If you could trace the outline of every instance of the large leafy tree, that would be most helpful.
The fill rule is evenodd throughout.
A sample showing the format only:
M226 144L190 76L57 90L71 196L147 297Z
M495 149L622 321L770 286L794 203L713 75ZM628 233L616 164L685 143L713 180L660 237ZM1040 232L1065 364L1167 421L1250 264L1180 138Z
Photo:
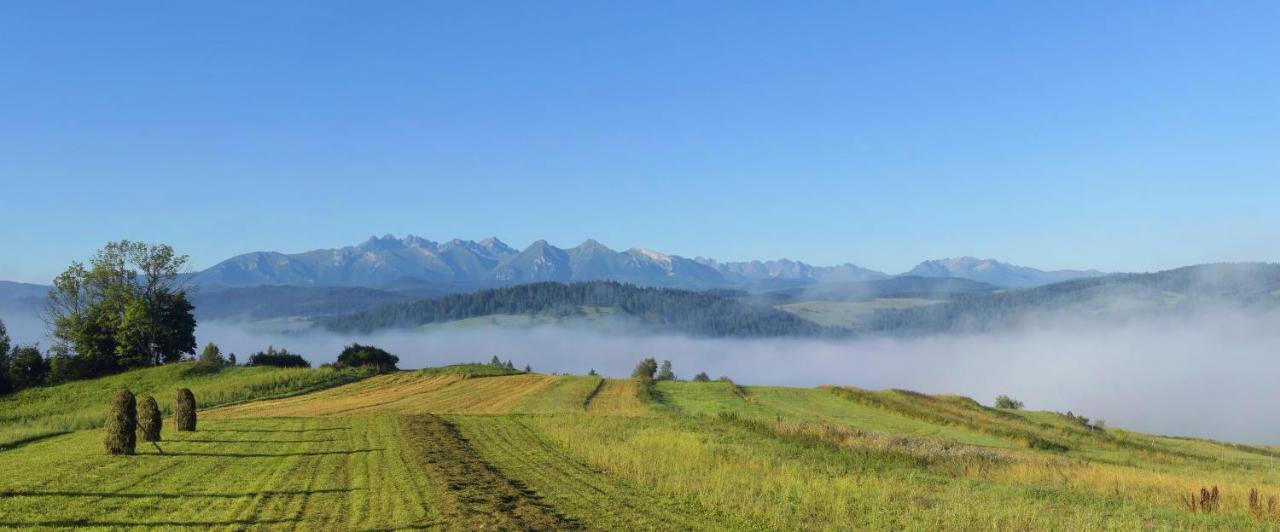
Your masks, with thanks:
M56 278L48 298L46 321L52 336L77 358L76 369L85 377L105 374L125 368L160 364L179 360L185 354L195 354L195 321L180 274L187 261L186 256L176 254L170 246L123 240L109 243L96 253L86 265L76 262Z

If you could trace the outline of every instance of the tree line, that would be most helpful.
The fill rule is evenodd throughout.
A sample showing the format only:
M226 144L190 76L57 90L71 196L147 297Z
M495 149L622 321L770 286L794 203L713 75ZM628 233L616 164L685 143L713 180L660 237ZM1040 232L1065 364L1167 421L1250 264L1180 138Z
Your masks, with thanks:
M54 280L43 316L47 330L54 343L44 354L36 344L10 347L10 340L0 323L0 394L28 387L103 376L133 368L153 366L175 361L195 353L195 317L180 276L188 257L176 253L170 246L123 240L109 243L84 263L74 262Z
M195 358L196 348L194 309L183 281L183 271L188 259L167 245L122 240L106 244L85 263L75 262L55 278L42 316L54 344L43 353L37 344L14 346L0 320L0 394L10 393L26 388L109 375L131 369L156 366ZM371 367L379 371L395 370L398 358L377 347L352 344L341 353L334 367ZM246 363L251 366L311 367L303 356L272 347L250 355ZM237 364L235 354L223 355L216 345L209 343L197 359L197 368L207 369Z
M412 302L381 305L369 310L322 320L320 325L333 331L368 333L380 329L415 326L499 314L550 314L560 317L570 317L581 314L583 307L611 308L655 327L696 335L723 337L817 336L834 334L833 330L768 306L756 305L713 294L666 288L644 288L612 281L593 281L569 284L546 282L483 290L465 294L455 294Z

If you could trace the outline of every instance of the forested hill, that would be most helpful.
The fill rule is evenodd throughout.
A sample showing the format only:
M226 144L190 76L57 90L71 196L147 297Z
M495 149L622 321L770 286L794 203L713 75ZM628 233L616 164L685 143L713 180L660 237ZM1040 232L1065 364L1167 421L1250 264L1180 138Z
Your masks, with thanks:
M907 309L878 311L868 324L866 330L894 334L964 332L995 330L1018 325L1023 320L1045 315L1122 319L1198 309L1236 308L1258 310L1280 306L1280 264L1241 263L1237 264L1204 264L1145 274L1120 274L1068 281L1034 288L982 294L964 294L947 303Z
M553 314L572 316L585 307L609 308L656 329L705 336L729 337L822 336L837 332L779 310L713 294L674 289L646 288L609 281L596 281L568 284L551 282L535 283L415 301L382 305L369 310L318 321L320 326L339 332L370 332L381 329L402 328L490 315Z

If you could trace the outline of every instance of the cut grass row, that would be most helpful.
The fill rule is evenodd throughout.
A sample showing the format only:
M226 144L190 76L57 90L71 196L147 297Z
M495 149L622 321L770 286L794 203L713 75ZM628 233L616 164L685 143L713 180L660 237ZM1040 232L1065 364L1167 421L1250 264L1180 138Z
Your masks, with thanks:
M581 524L565 517L483 460L450 422L434 415L401 417L402 431L406 442L417 454L418 462L433 480L428 489L439 503L447 528L458 530L569 530L581 528Z
M450 416L449 418L485 460L489 461L509 477L518 480L568 516L592 529L603 530L720 530L732 528L744 528L745 524L732 518L713 514L692 500L660 496L636 483L585 465L551 442L532 426L528 416Z
M371 418L260 419L207 421L196 433L164 432L163 456L150 446L140 446L137 456L108 456L100 452L102 431L82 431L39 442L0 455L0 528L176 528L230 530L258 527L308 530L420 528L442 522L438 505L425 496L432 482L412 450L406 447L396 418Z

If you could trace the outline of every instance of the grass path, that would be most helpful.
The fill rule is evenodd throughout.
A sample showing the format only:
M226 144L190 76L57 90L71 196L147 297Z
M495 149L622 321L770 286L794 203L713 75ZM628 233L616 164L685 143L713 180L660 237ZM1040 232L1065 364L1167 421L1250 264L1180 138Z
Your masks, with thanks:
M105 456L101 451L101 431L79 431L0 454L0 528L140 528L243 529L249 526L306 530L422 527L441 521L438 505L424 496L430 483L411 449L403 445L395 418L204 420L198 433L164 432L163 456L149 445L138 447L138 456Z
M434 480L427 488L441 503L442 512L449 528L459 530L566 530L582 528L580 524L563 516L521 486L504 477L499 471L483 460L452 424L436 415L402 417L402 432L421 464Z
M531 427L524 416L449 416L451 420L483 458L491 462L508 476L521 482L568 516L597 530L720 530L738 528L742 524L716 517L694 502L662 497L629 481L587 466L541 436L539 431Z

